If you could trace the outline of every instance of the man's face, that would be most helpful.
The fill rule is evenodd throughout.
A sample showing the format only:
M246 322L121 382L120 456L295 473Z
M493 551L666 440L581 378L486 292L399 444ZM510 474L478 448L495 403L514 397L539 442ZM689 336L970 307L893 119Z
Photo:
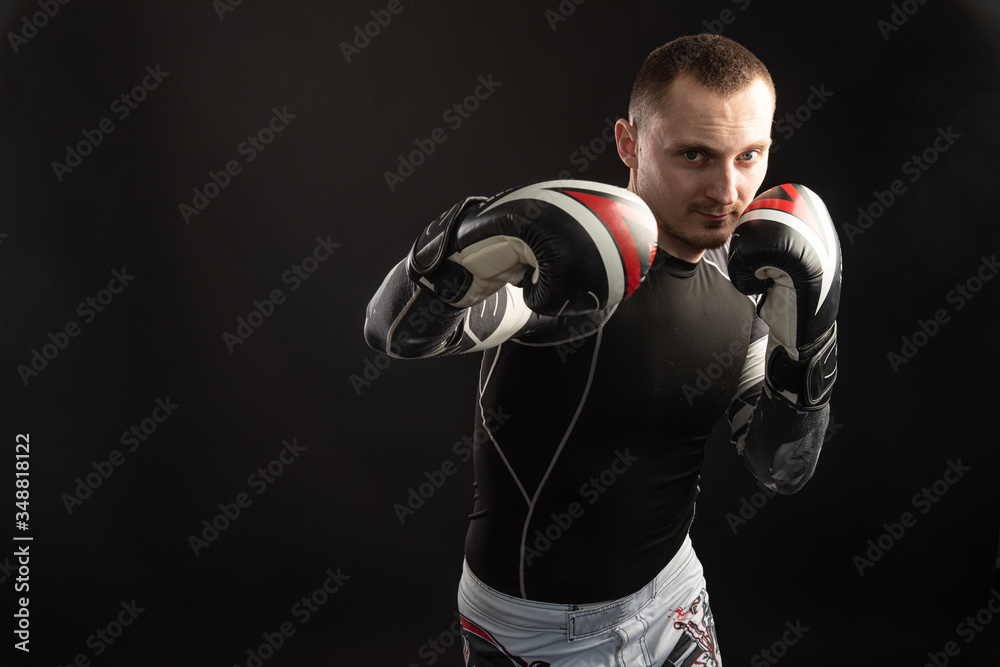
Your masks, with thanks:
M713 92L685 75L672 82L668 92L669 100L657 113L651 114L638 129L619 120L619 149L625 163L632 168L629 187L649 205L659 225L659 245L675 256L696 262L706 249L720 247L727 241L743 211L761 186L766 170L774 103L773 96L764 82L759 80L729 97ZM633 142L622 141L622 134L631 130Z

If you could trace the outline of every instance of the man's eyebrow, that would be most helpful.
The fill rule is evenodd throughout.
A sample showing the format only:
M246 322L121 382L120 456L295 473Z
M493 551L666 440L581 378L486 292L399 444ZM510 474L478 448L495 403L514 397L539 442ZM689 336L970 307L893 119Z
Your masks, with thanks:
M668 150L680 153L694 150L697 151L709 154L714 154L718 151L713 147L699 141L693 141L681 140L674 142L668 146Z
M698 140L682 140L674 142L667 147L668 151L679 153L690 151L698 151L710 155L714 155L720 152L717 148L708 145ZM748 150L769 148L772 143L771 137L767 137L750 142L739 151L741 152Z

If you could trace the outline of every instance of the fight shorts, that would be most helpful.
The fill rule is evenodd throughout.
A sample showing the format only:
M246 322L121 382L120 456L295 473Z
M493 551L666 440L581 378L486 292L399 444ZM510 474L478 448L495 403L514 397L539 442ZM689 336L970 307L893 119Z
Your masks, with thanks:
M458 597L465 663L469 667L722 667L702 566L687 536L679 551L655 578L635 593L613 601L582 605L545 603L511 597L486 586L464 564Z

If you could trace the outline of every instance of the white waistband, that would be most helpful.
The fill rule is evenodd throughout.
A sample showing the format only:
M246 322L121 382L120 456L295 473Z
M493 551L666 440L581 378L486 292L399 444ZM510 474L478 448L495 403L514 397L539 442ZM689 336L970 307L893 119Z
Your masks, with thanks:
M662 590L682 577L685 581L691 578L690 583L682 588L700 586L704 576L688 535L678 551L667 565L644 587L623 598L595 605L559 604L520 599L496 591L478 580L465 562L459 592L465 602L494 622L516 629L557 632L566 636L569 640L580 639L603 633L637 613Z

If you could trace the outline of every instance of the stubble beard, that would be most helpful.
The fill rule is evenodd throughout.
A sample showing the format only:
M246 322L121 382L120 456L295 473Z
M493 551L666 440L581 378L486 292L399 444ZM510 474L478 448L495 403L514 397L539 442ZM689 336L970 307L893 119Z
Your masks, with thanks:
M657 216L658 226L661 232L676 239L697 250L708 250L720 248L728 242L736 225L736 220L743 209L739 205L729 206L720 206L710 203L691 203L684 212L687 217L697 217L698 212L714 215L730 214L729 218L721 222L701 221L698 229L693 233L678 226L669 221Z

